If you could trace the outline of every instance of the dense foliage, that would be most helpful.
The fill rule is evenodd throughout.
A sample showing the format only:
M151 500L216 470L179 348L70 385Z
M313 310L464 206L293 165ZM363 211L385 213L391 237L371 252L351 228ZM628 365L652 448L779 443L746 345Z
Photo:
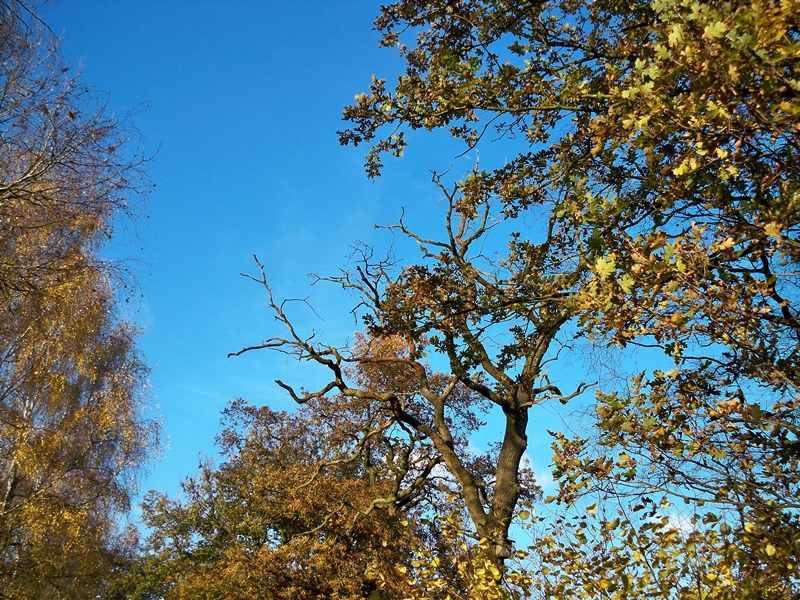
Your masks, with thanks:
M597 391L596 429L577 439L556 434L555 461L560 484L557 500L575 513L535 546L535 555L545 563L541 592L558 596L789 597L798 593L798 383L798 200L800 11L797 2L529 2L444 2L407 0L385 7L378 21L386 45L398 45L408 67L393 88L380 79L344 113L355 125L341 134L344 143L372 143L366 168L371 176L379 174L381 153L402 153L407 129L447 127L472 150L488 135L517 138L520 154L495 169L478 170L454 185L450 205L465 220L483 211L497 219L547 223L542 232L518 224L506 257L487 265L460 252L463 234L450 237L430 266L408 268L387 286L387 298L404 296L403 303L381 303L379 330L437 333L459 377L476 367L508 388L492 371L500 362L522 358L541 341L542 313L576 324L567 334L587 337L597 343L662 348L664 368L631 374L630 384ZM539 320L509 331L515 344L502 345L492 362L462 323L502 322L535 309ZM683 530L674 531L672 500L686 505Z
M197 476L183 481L181 498L171 499L166 494L151 492L145 500L143 519L152 532L145 541L143 561L129 578L128 593L136 597L197 598L210 596L221 598L407 598L414 590L405 573L414 569L415 555L437 547L440 537L436 523L425 517L449 511L446 495L447 477L433 473L436 464L417 436L392 424L392 414L360 399L341 395L315 399L289 414L251 406L238 399L225 411L222 434L218 438L222 463L206 462ZM371 364L351 373L368 387L404 388L409 374ZM402 486L408 475L441 480L440 487L428 480L425 488ZM391 342L381 348L384 355L395 351Z
M147 369L136 350L136 329L118 315L117 269L98 255L121 216L130 215L145 188L138 160L131 160L116 150L125 143L125 128L98 109L96 97L64 66L55 40L22 3L0 2L0 288L0 598L95 598L107 588L110 577L127 561L128 545L118 527L118 516L127 511L137 472L157 443L156 426L143 417Z
M338 450L326 438L314 412L306 408L294 414L276 413L266 408L256 409L237 400L226 412L225 428L219 440L224 461L218 468L209 462L203 466L199 475L183 482L181 499L170 500L165 494L149 493L144 505L144 523L154 531L147 540L146 560L133 578L138 594L147 593L166 598L359 598L377 588L378 579L408 558L408 541L397 528L397 520L384 512L371 510L374 496L382 491L382 485L370 485L363 472L350 463L331 463ZM401 582L387 581L386 597L401 597L410 590Z

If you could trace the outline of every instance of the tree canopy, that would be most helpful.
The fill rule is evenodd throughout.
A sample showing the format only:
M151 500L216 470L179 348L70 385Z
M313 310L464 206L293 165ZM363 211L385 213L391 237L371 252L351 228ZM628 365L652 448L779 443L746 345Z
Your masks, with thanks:
M107 116L97 98L64 64L55 39L22 2L0 2L0 329L0 596L4 598L94 598L108 588L108 581L124 562L129 545L118 526L118 517L127 512L138 472L157 445L157 425L145 417L148 370L136 348L137 329L121 316L118 306L124 282L116 265L100 258L100 250L124 217L133 215L147 188L140 161L124 150L128 134L122 122Z
M206 461L197 476L182 482L182 498L170 499L166 494L151 492L144 501L143 522L152 532L144 543L144 559L128 579L128 593L140 597L193 598L211 596L229 598L407 598L414 590L399 569L410 569L416 552L436 544L436 531L411 515L423 516L425 504L445 511L445 504L437 490L399 489L409 471L424 477L432 462L413 437L391 425L391 417L359 400L338 396L311 401L293 413L276 412L266 407L257 408L237 399L225 410L222 433L218 438L222 462ZM402 386L402 378L381 368L361 371L357 376L375 383L383 376ZM365 424L371 429L367 437L359 435Z
M629 1L401 0L383 7L376 22L384 46L398 48L406 69L392 83L377 77L346 111L342 143L368 146L366 174L379 177L385 155L402 155L409 131L447 129L471 153L498 138L515 153L494 165L484 159L462 177L434 172L434 185L445 204L440 237L421 236L404 219L389 228L417 243L421 253L398 264L361 247L352 268L325 279L353 292L366 332L348 347L327 343L297 329L261 271L254 279L264 287L280 332L240 352L270 348L319 365L330 378L320 389L309 391L278 381L322 429L340 427L342 414L321 409L330 394L348 406L346 454L361 465L360 480L381 469L370 505L391 515L416 510L420 499L452 494L460 520L450 531L475 537L460 544L488 576L464 583L477 597L786 598L798 595L799 381L798 263L800 114L800 6L795 0L754 2L677 0ZM551 433L558 490L552 497L553 517L530 517L538 490L524 466L532 416L544 404L567 404L593 386L595 393L588 427ZM588 345L600 362L612 350L656 349L648 364L596 382L591 376L564 391L549 378L551 367ZM442 545L406 570L420 598L467 593L436 571ZM469 450L469 437L480 425L486 410L504 424L494 452L478 458ZM540 526L527 550L512 541L512 523L521 515ZM519 551L536 567L521 574L508 566ZM318 543L316 521L305 526L307 543ZM434 358L449 366L440 374L429 369ZM444 518L434 499L427 509ZM364 376L375 369L393 376ZM333 465L343 456L320 459Z
M555 463L560 480L559 501L568 505L591 493L606 506L623 498L631 510L611 509L606 525L623 522L625 533L612 536L601 526L590 541L577 524L565 546L540 553L558 564L543 584L558 595L656 593L668 597L785 597L796 592L797 480L797 328L798 123L798 5L794 2L592 2L407 2L386 6L377 22L387 46L397 45L408 66L393 87L378 79L344 114L354 125L340 133L344 143L369 143L368 174L379 175L381 153L401 153L406 130L447 127L472 150L489 135L517 137L520 154L495 169L477 170L454 186L450 205L467 218L481 212L506 221L533 214L547 224L546 235L522 227L510 240L508 255L493 263L514 286L512 294L495 284L481 303L440 277L435 288L455 290L463 304L435 303L445 314L429 320L410 308L430 301L432 291L380 309L409 333L469 319L507 320L516 308L559 307L581 335L603 344L654 346L664 349L666 368L631 375L630 385L597 392L596 430L576 440L556 434ZM667 519L656 528L650 520L669 516L669 499L688 503L692 536L672 535L670 566L647 586L648 548L669 528ZM492 281L458 250L459 236L436 257L440 270L456 268ZM474 365L475 336L458 332L465 349L453 359L453 343L445 343L455 370ZM411 266L393 285L401 287L434 277ZM533 336L511 351L504 345L496 356L520 358L537 345Z

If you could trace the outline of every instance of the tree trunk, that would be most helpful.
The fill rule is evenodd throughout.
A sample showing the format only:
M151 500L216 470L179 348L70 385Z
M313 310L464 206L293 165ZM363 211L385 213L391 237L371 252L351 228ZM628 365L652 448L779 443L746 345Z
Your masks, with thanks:
M512 547L508 534L514 511L521 492L518 474L521 461L527 446L528 408L505 409L506 424L502 447L498 458L494 496L484 531L478 532L490 540L490 558L498 566L502 566L504 560L510 556Z

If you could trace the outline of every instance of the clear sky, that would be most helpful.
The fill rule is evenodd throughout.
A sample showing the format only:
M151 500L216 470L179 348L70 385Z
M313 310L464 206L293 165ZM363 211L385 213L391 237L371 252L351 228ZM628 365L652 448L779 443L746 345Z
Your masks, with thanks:
M256 404L288 409L293 405L273 379L312 386L316 375L284 357L263 351L229 359L226 354L280 332L266 310L264 292L238 274L254 271L253 254L260 256L277 297L310 297L324 321L299 311L303 324L323 331L328 342L340 344L358 328L349 315L348 298L330 288L309 287L308 272L332 273L345 264L349 244L358 239L385 248L389 240L371 225L395 220L404 205L408 221L422 230L438 226L441 205L428 169L467 171L475 158L454 158L461 148L439 136L427 135L411 145L403 159L389 161L383 177L374 183L367 180L362 169L365 148L340 148L337 138L342 108L367 87L373 73L390 79L402 67L394 49L378 50L378 35L371 27L380 2L359 0L52 0L39 10L44 20L63 41L64 54L82 69L86 83L108 95L110 109L119 114L134 109L132 120L141 133L155 189L139 233L122 251L138 261L134 266L144 297L136 317L144 330L141 347L154 372L151 379L168 446L142 487L174 491L180 478L196 471L199 453L213 454L220 412L228 400L241 396ZM540 469L547 463L549 441L538 436L540 446L531 451ZM535 416L538 426L552 426L553 414L546 411Z

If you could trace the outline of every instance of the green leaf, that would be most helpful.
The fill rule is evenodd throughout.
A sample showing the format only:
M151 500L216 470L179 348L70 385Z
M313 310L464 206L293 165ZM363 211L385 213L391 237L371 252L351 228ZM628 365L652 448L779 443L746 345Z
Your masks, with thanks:
M618 279L618 283L623 291L628 294L632 293L634 286L635 280L627 273Z
M710 40L713 40L721 38L727 33L728 29L727 25L723 22L716 22L706 26L704 30L704 37Z
M668 37L669 44L671 47L675 47L683 41L683 35L682 26L678 23L673 24L672 29Z
M601 279L605 280L616 271L616 265L614 256L612 255L606 258L598 258L595 263L595 271Z

